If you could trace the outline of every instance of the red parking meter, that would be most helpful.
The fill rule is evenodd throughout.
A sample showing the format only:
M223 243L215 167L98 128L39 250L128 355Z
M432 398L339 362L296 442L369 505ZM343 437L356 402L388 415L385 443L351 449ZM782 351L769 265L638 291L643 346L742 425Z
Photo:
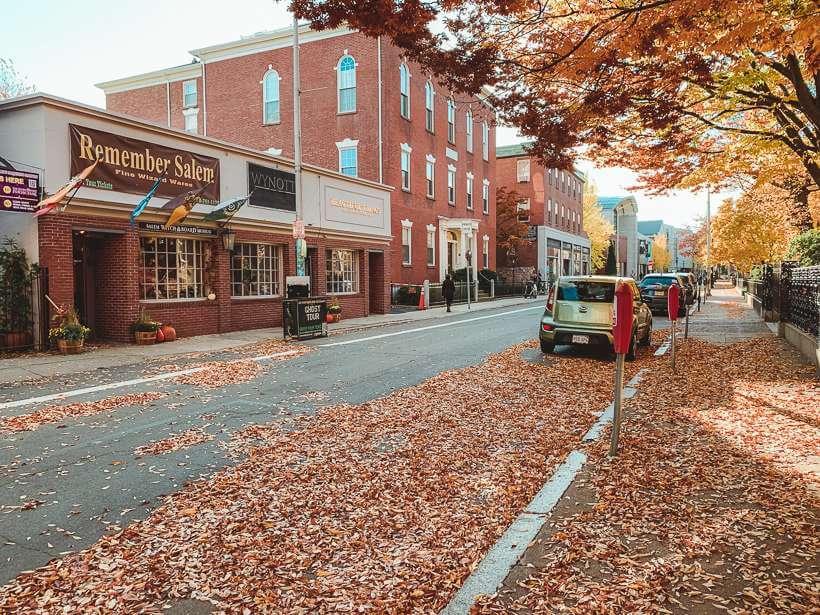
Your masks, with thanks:
M677 321L680 304L680 287L676 284L672 284L668 290L668 316L671 321Z
M628 351L632 336L634 312L633 311L633 294L630 285L622 282L619 282L616 288L615 295L613 325L613 343L614 349L617 354L624 354Z
M613 425L610 450L610 455L615 456L618 452L618 442L621 418L621 408L623 396L623 384L624 356L628 351L632 340L633 322L634 315L633 310L633 295L631 286L619 280L616 286L613 310L613 344L616 355L614 397Z

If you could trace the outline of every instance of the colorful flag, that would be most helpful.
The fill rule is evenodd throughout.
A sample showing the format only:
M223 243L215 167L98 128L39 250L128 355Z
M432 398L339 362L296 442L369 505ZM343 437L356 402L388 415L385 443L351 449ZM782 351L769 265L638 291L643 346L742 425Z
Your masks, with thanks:
M56 193L49 197L40 201L37 205L37 211L33 212L34 217L38 217L55 210L69 192L78 190L81 186L83 182L92 172L99 162L99 159L84 169L77 175L73 177L61 188Z
M173 211L175 209L181 204L188 201L192 201L199 197L206 188L210 184L200 187L181 194L171 199L162 205L161 209Z
M203 220L212 222L219 221L229 221L250 198L250 194L243 197L236 198L227 200L220 203L210 212L204 216Z
M141 215L158 188L167 173L167 167L157 179L147 194L135 207L131 214L131 224L133 225L137 217Z
M164 225L165 229L184 220L196 204L196 200L207 187L206 185L198 189L192 190L177 196L165 203L162 207L163 210L171 210L171 213Z

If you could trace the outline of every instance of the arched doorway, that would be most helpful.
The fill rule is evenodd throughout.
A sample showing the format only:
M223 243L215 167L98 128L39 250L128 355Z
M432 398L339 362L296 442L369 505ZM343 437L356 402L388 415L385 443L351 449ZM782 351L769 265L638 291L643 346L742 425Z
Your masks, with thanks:
M458 258L458 239L456 234L452 231L447 231L446 235L447 247L447 270L450 274L454 272Z

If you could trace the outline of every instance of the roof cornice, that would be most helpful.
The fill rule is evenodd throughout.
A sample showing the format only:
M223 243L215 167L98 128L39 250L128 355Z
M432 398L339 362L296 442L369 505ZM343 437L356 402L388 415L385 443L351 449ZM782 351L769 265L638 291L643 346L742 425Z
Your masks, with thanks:
M188 64L117 79L95 84L97 88L102 89L105 94L110 94L177 81L183 80L200 76L202 70L201 63L193 62Z
M228 42L192 50L189 53L206 63L219 61L292 46L293 31L292 26L275 30L263 32ZM316 41L351 34L355 31L346 27L324 30L312 30L308 24L299 25L300 45Z

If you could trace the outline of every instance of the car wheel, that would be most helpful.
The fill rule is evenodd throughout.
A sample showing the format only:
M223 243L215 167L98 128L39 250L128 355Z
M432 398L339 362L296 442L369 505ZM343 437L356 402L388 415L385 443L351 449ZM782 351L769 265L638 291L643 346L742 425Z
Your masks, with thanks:
M540 344L541 351L546 354L550 354L554 351L555 343L547 342L541 339Z
M630 342L628 350L624 358L628 361L633 361L636 359L637 351L637 329L633 334Z
M649 346L651 342L651 338L652 324L650 320L646 328L646 333L640 341L640 345Z

